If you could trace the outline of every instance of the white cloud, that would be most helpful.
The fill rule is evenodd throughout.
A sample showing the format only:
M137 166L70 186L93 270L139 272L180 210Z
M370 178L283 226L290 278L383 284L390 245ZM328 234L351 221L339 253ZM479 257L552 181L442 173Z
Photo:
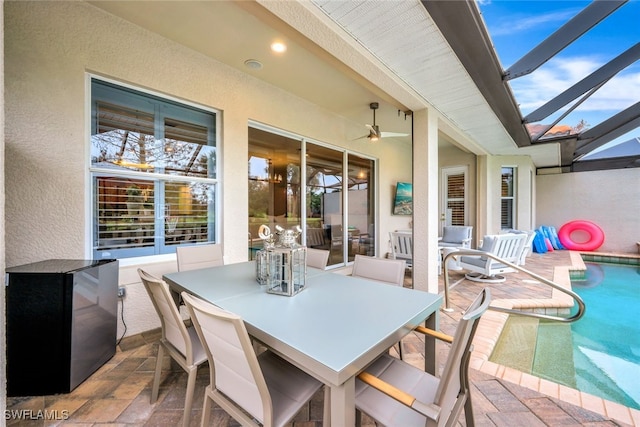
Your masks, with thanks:
M549 13L531 16L513 15L507 16L500 22L492 26L491 31L492 37L519 34L533 28L538 28L552 24L556 28L570 19L575 16L579 9L571 9L554 11Z
M511 82L513 92L522 112L525 115L552 99L603 65L603 61L595 57L582 56L584 57L560 58L555 58L529 75ZM600 111L610 115L612 111L620 111L637 102L640 97L640 67L635 67L621 72L604 85L577 109L583 111Z
M593 105L589 105L590 110L609 109L620 110L628 107L634 104L640 100L640 71L616 76L592 96Z

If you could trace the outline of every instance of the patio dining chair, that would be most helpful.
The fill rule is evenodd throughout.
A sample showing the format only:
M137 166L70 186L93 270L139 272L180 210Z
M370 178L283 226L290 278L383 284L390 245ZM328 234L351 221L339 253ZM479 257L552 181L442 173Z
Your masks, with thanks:
M198 367L207 360L206 354L194 328L186 326L170 293L168 285L163 281L153 276L141 269L137 269L138 273L157 313L161 322L161 337L158 350L154 378L152 388L151 403L156 402L158 395L165 350L172 359L176 361L180 367L186 371L188 375L182 426L187 427L189 424Z
M358 413L356 425L361 426L361 412L368 414L377 423L390 427L423 426L428 427L456 425L461 412L464 408L466 425L472 427L474 423L468 373L472 342L481 315L487 310L491 299L489 289L483 289L466 310L459 323L453 337L419 326L416 331L452 344L442 374L436 377L385 353L358 375L356 382L355 400Z
M180 246L176 247L176 254L178 271L184 271L219 266L224 264L222 245L218 244L208 244L204 245Z
M183 291L182 297L190 313L199 336L205 346L210 368L210 383L205 390L203 411L201 426L208 426L213 401L243 426L281 427L288 423L324 384L279 357L269 350L256 355L242 318L195 297Z
M306 260L307 266L324 270L326 268L330 253L330 251L328 250L311 248L307 248Z
M306 246L309 248L315 248L328 249L329 245L326 243L325 236L325 231L321 228L317 228L307 227L306 234Z
M355 255L352 273L351 276L361 277L396 285L403 286L406 266L406 261L403 259L391 259L377 258L358 254Z
M406 261L403 259L390 259L378 258L361 255L355 255L351 276L360 277L378 281L397 286L403 286L406 266ZM398 353L400 358L403 359L403 352L402 341L398 341Z

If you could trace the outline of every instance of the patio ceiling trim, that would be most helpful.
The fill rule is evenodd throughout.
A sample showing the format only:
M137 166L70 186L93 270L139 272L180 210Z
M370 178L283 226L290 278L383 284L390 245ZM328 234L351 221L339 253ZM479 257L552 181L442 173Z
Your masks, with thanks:
M355 40L344 33L344 29L333 20L328 18L321 8L312 2L256 0L259 5L282 22L285 26L289 26L309 40L305 47L347 75L402 111L411 111L426 108L429 104L417 93L380 62L372 53ZM268 15L262 14L254 8L250 11L263 19L267 19ZM251 2L239 2L246 9ZM367 108L366 114L371 113Z
M492 42L484 24L479 10L473 1L463 1L422 0L423 5L459 59L494 112L517 146L522 147L531 145L531 139L523 123L521 114L510 88L503 79L503 70L495 51L492 46Z
M517 146L475 83L419 0L399 2L339 2L328 0L312 0L304 5L315 5L316 14L324 14L329 26L351 46L358 46L373 58L373 62L393 75L421 98L426 105L431 105L440 113L442 120L448 122L466 138L456 141L460 148L478 155L488 155L513 154ZM337 55L341 52L334 44L325 48L349 65L355 61ZM302 31L322 46L327 46L324 42Z

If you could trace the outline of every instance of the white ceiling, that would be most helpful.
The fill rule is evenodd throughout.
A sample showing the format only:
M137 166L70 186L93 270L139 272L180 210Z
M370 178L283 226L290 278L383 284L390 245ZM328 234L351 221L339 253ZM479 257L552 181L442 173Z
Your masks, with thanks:
M418 0L357 2L353 1L315 0L311 2L276 1L239 1L133 1L89 1L95 6L237 69L289 91L329 110L363 125L372 121L369 102L380 102L380 108L376 113L376 121L382 131L411 133L411 120L405 118L403 111L425 108L428 103L435 107L450 124L462 130L466 138L455 138L458 145L477 154L526 154L516 147ZM555 166L559 160L557 150L549 145L527 150L538 166ZM283 40L288 46L286 53L279 56L270 52L269 45L274 40ZM264 65L259 71L248 68L243 63L248 59L256 59ZM410 142L409 136L398 140Z

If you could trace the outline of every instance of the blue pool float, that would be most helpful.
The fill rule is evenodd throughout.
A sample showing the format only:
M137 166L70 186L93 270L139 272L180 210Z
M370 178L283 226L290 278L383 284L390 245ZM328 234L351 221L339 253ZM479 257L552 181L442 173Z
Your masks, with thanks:
M533 240L533 248L534 252L539 253L545 253L548 251L545 240L544 235L540 230L536 230L535 232L535 236Z

